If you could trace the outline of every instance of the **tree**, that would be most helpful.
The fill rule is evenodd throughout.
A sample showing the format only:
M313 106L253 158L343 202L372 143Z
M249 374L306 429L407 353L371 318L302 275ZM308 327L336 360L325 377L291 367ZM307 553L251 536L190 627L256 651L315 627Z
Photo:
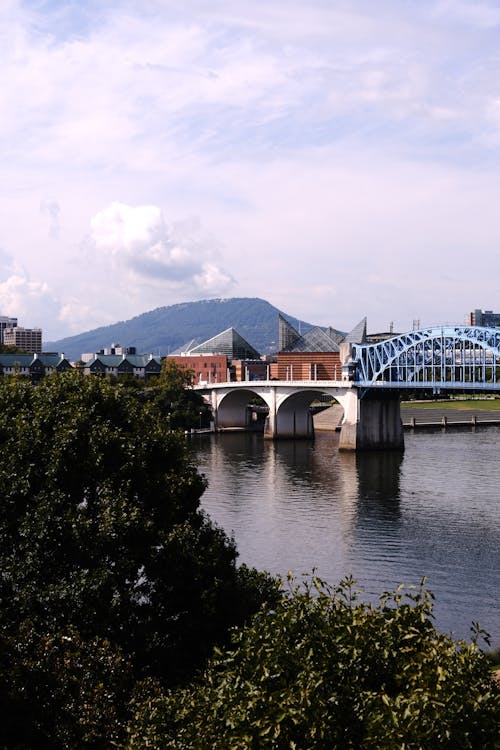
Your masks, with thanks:
M179 367L174 360L165 357L160 377L148 389L161 417L166 420L171 429L180 429L184 430L203 426L207 427L210 420L210 410L200 394L192 389L193 379L194 374L192 370Z
M153 679L163 686L174 685L192 675L210 653L214 643L225 641L228 628L245 620L274 589L268 576L236 567L236 545L200 511L199 502L206 483L191 463L182 438L168 429L152 402L142 400L134 390L104 380L71 373L47 377L37 386L17 380L0 384L0 440L3 451L0 473L0 657L5 724L24 714L31 717L32 729L47 739L47 747L110 746L109 727L123 722L131 688L138 679ZM89 676L80 698L89 706L101 704L99 684L113 699L114 720L105 712L90 732L81 714L61 710L61 696L82 681L75 676L83 663ZM11 729L21 740L27 724L21 720ZM26 689L26 674L34 676L30 688Z
M384 594L378 607L358 601L351 579L332 589L315 579L303 588L295 586L276 608L263 608L248 626L234 632L231 647L217 652L202 677L191 685L137 704L135 720L131 728L129 749L184 750L227 748L234 750L299 750L328 750L337 749L393 750L427 748L435 750L492 750L499 747L500 694L490 676L488 662L474 640L470 645L437 633L432 623L432 595L422 588L406 593Z

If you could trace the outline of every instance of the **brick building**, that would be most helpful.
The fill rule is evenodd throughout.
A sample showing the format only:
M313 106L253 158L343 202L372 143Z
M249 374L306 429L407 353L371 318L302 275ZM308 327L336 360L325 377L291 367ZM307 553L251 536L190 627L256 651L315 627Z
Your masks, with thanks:
M229 371L229 364L227 355L223 354L181 354L179 355L169 355L168 360L174 361L179 367L185 371L190 370L193 372L193 384L225 382L231 379Z
M277 365L272 368L273 376L280 380L342 380L342 366L339 346L343 343L361 343L366 341L366 317L347 335L331 327L324 328L318 327L313 328L303 335L297 331L293 326L280 315L279 320L279 345L280 349L277 355Z

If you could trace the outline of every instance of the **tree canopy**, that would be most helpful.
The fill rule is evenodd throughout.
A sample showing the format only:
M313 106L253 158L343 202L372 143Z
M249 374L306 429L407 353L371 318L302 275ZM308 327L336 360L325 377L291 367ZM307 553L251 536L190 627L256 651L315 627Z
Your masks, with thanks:
M72 373L45 378L37 387L18 378L0 383L0 438L3 454L0 470L0 653L3 736L15 737L20 747L109 747L111 737L119 735L133 687L138 680L153 679L162 686L175 685L193 674L203 663L215 643L223 641L230 626L241 623L275 588L267 576L236 566L236 545L201 512L199 502L206 483L191 462L182 438L170 430L153 402L139 397L133 389Z
M275 608L264 608L247 627L234 631L231 647L218 651L200 679L188 686L138 704L129 747L133 750L207 750L226 747L232 750L355 750L427 750L492 750L499 747L500 694L490 675L488 661L475 643L458 643L436 632L432 622L432 595L424 589L383 595L377 607L358 600L352 581L344 581L332 589L314 578L306 587L294 586Z

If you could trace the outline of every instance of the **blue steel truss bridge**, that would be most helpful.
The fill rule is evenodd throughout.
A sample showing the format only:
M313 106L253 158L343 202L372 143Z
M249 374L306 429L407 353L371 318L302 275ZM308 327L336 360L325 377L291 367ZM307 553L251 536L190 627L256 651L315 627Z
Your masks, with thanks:
M451 390L500 391L500 329L464 325L434 327L411 331L373 344L354 344L351 363L352 378L357 385L370 389L418 390L431 389L435 391Z

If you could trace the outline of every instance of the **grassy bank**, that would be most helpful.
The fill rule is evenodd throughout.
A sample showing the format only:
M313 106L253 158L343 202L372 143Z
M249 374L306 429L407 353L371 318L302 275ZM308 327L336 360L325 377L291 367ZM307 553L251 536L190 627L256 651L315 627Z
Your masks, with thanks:
M430 401L405 401L400 404L404 407L410 407L413 409L430 409L457 410L500 411L500 399L471 399L469 400L452 400Z

